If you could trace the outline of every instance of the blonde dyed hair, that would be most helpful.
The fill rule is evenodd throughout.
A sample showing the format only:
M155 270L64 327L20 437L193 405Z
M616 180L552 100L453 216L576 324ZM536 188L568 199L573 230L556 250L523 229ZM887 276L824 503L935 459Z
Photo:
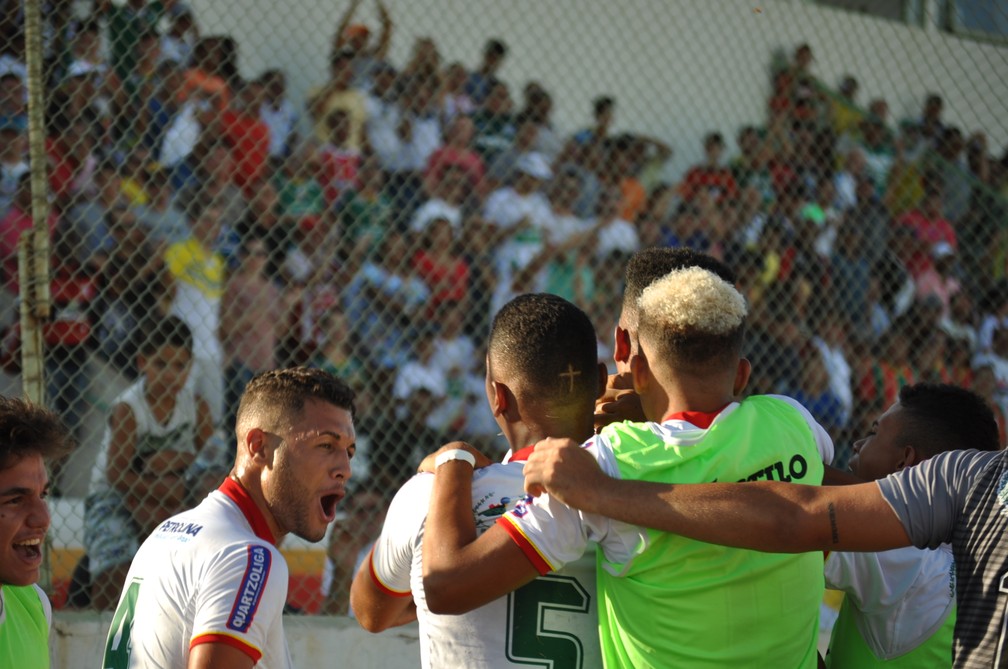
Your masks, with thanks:
M744 299L735 287L708 270L696 266L673 271L646 287L638 301L640 337L654 343L659 358L677 367L701 368L718 361L728 364L736 361L741 349L747 314L747 307Z

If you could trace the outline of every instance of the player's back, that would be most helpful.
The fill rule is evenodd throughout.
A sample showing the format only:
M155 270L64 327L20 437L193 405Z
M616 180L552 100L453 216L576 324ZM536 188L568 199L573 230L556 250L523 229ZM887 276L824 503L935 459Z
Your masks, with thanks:
M239 645L244 652L257 660L257 667L269 669L291 667L283 631L281 613L287 595L288 567L256 511L222 491L238 485L233 483L209 494L200 505L162 522L143 543L133 560L107 639L103 668L112 669L131 667L185 668L190 648L196 643L219 642Z
M601 554L599 568L600 615L603 639L611 639L607 653L607 666L762 666L815 667L819 607L823 593L822 554L769 554L723 547L649 529L646 549L624 562L613 562ZM686 483L772 479L820 485L825 454L806 415L783 398L755 397L727 407L708 424L695 416L673 417L662 423L620 424L604 429L599 439L610 447L609 470L622 478L670 483ZM650 664L659 657L662 664Z
M601 666L597 613L595 561L591 553L561 570L536 579L516 591L462 615L436 615L427 609L423 588L421 547L433 476L421 473L406 483L393 500L375 553L374 572L389 586L411 590L416 602L420 633L423 667L465 667L469 669L496 669L541 666L587 669ZM474 475L472 509L480 535L524 496L523 462L512 462L505 464L496 464L477 470ZM397 567L389 558L398 554ZM487 579L495 578L490 570Z

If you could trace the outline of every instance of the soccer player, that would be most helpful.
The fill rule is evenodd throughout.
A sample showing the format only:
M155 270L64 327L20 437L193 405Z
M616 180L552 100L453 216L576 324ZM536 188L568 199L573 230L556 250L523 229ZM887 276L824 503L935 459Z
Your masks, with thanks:
M625 271L624 296L618 323L614 333L614 357L617 373L608 377L606 391L596 404L596 428L621 420L645 421L637 395L634 391L630 371L630 359L637 351L639 317L637 303L644 289L673 270L699 266L716 274L726 282L734 284L736 280L734 272L715 258L686 247L651 247L636 252L629 260Z
M422 667L517 667L535 665L589 669L600 665L594 559L575 561L560 572L536 579L514 592L460 616L432 614L427 608L421 573L421 545L433 478L425 472L411 479L400 489L391 505L381 536L353 582L350 604L363 627L375 632L410 619L414 601L420 625ZM524 496L522 464L534 443L546 435L564 435L580 441L593 434L592 405L604 380L604 367L597 362L595 331L585 313L557 295L531 294L514 298L494 317L487 348L487 394L492 412L512 449L504 463L481 468L473 475L472 490L462 508L473 533L485 530ZM485 572L484 578L497 579L497 564ZM457 443L447 450L443 458L467 456L454 452Z
M687 485L618 480L601 471L591 454L567 439L539 442L525 469L527 489L535 495L548 490L550 500L561 500L587 514L603 512L623 522L636 523L702 541L763 551L792 552L828 550L881 551L913 545L919 548L936 548L950 542L956 569L957 618L954 633L953 666L959 669L1002 667L1008 659L1006 639L1008 598L1008 516L1008 451L956 450L937 454L919 465L908 467L877 481L855 485L822 487L788 485L780 482L722 483ZM942 407L952 423L966 418L953 413L951 407Z
M17 398L0 397L0 532L0 661L0 666L30 669L48 669L50 663L48 642L52 611L48 596L37 586L42 558L42 543L51 521L46 499L50 487L45 461L62 455L69 446L70 432L55 414L43 408Z
M282 611L287 595L288 569L277 545L288 532L311 541L321 541L343 495L355 446L353 391L337 378L318 369L295 368L259 373L247 386L239 404L236 422L237 453L231 474L200 505L162 522L141 546L132 563L107 639L103 667L113 669L156 666L168 669L282 669L292 667L282 625Z
M815 667L817 659L818 613L823 591L821 556L760 555L747 551L729 550L579 512L548 496L521 502L475 541L466 520L472 476L472 468L450 461L437 468L424 538L424 585L430 609L442 613L460 613L507 593L537 575L551 572L585 553L589 541L598 541L598 605L603 656L606 667L747 666ZM732 285L703 268L693 267L675 271L644 289L639 302L638 352L629 359L633 383L648 423L611 423L585 445L607 473L619 478L670 481L783 479L817 485L822 479L823 463L832 459L832 444L826 432L795 401L779 396L752 397L740 402L733 401L747 383L750 367L740 355L747 314L744 299Z
M950 667L952 663L952 642L955 619L955 580L951 547L946 543L931 551L910 547L871 553L834 551L828 554L825 571L827 586L846 593L833 632L825 664L833 669L885 667ZM892 473L917 464L943 451L973 447L990 451L999 449L999 431L991 409L980 396L957 386L920 383L903 387L895 404L874 421L870 433L855 443L849 469L863 480L878 480Z

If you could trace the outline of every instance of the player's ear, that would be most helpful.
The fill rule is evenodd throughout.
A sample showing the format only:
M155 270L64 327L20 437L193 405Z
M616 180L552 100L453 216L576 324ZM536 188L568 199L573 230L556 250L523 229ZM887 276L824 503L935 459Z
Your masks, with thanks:
M743 357L739 359L736 372L736 376L733 387L733 396L741 396L750 379L752 368L751 363L747 358Z
M261 428L251 428L245 432L244 438L241 445L247 457L251 460L264 459L268 459L267 448L267 435Z
M608 382L608 371L606 365L600 361L597 365L598 385L598 389L596 399L601 397L606 393Z
M631 352L631 342L629 332L617 324L614 334L614 359L616 363L626 363L630 360Z
M901 460L897 464L896 471L918 464L925 459L915 446L907 445L902 448Z
M644 393L648 388L651 381L651 375L649 363L642 351L640 351L629 358L630 367L634 390L639 394Z
M509 409L509 400L510 392L506 385L496 381L491 381L491 408L494 416L502 415Z

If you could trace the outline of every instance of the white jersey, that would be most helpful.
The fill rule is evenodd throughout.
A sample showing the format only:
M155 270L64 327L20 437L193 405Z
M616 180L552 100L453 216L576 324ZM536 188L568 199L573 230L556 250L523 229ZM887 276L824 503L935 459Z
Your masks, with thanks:
M943 544L936 549L922 549L907 547L881 552L860 553L850 552L830 552L825 564L825 586L844 592L853 606L852 613L855 624L869 648L880 659L894 659L921 645L941 627L955 606L955 572L950 544Z
M209 494L200 505L163 522L141 546L132 563L108 636L102 668L185 669L191 648L203 643L224 643L252 657L258 669L288 669L293 667L283 630L282 615L288 589L288 568L259 509L240 485L228 477L219 489Z
M136 422L136 432L137 438L133 465L138 474L148 458L158 452L170 450L196 455L197 399L193 384L188 382L176 397L175 407L168 421L162 425L156 418L145 397L145 384L142 378L130 386L113 401L113 405L126 404L130 409ZM110 490L107 476L108 458L111 439L111 428L106 425L103 441L92 471L89 493L93 494Z
M421 659L423 668L454 667L481 669L544 666L590 669L601 666L596 601L595 559L591 556L569 564L561 571L538 578L514 592L462 615L435 615L428 610L423 589L421 545L434 475L421 473L404 484L391 503L381 535L374 546L369 569L374 582L384 593L404 597L412 594L416 603L421 645ZM525 496L522 461L492 465L475 471L473 481L473 510L479 535Z

